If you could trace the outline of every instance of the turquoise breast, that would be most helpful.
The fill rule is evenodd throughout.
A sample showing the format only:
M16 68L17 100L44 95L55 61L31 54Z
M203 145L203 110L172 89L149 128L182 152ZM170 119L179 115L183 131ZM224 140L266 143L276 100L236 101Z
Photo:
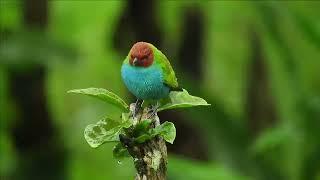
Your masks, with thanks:
M167 97L170 91L168 87L163 84L163 77L161 68L157 67L154 65L147 67L148 68L143 67L139 67L131 66L128 64L123 64L121 70L121 72L122 78L126 86L132 94L133 93L138 99L149 100L155 100Z

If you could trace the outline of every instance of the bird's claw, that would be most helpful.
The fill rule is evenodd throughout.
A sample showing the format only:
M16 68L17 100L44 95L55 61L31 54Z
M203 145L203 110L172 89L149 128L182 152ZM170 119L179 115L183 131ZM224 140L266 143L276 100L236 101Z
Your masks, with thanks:
M157 114L158 109L160 106L160 105L157 101L157 104L152 106L150 110L148 111L148 115L150 112L150 114L147 119L149 119L153 117Z
M134 109L132 115L133 113L133 117L136 117L139 112L141 108L142 100L137 99L137 101L136 101Z

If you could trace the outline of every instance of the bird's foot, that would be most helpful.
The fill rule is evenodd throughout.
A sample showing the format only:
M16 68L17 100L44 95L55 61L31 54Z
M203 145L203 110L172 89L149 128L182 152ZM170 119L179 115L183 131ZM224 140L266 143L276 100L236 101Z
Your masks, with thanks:
M152 105L152 106L148 112L149 115L147 119L149 119L153 117L157 114L158 108L160 107L160 103L157 101L158 102L154 105Z
M134 109L132 114L134 118L135 117L137 116L137 115L141 109L141 107L143 100L137 99L137 101L136 101Z

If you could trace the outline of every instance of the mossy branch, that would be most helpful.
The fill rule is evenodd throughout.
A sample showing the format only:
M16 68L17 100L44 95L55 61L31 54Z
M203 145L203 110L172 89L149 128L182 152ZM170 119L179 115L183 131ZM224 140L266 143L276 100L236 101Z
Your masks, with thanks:
M132 156L137 172L135 180L162 180L166 179L167 161L167 150L166 146L165 141L162 137L158 135L147 141L140 143L135 142L135 138L123 134L119 134L120 141L124 147L128 150L129 154ZM137 113L135 117L133 117L134 123L135 124L132 128L128 128L126 134L133 134L134 129L137 125L142 123L147 120L152 120L148 128L154 128L160 126L160 122L159 118L156 114L152 116L152 112L151 108L147 107L141 111ZM130 110L135 109L135 103L130 105Z

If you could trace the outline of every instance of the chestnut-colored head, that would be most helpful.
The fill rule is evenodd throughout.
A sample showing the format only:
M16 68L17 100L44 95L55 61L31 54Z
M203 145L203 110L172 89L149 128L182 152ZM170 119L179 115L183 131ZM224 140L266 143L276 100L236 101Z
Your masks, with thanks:
M130 65L134 66L145 67L151 66L154 60L154 56L153 51L151 47L148 43L144 42L138 42L134 44L130 51L129 57L129 61Z

